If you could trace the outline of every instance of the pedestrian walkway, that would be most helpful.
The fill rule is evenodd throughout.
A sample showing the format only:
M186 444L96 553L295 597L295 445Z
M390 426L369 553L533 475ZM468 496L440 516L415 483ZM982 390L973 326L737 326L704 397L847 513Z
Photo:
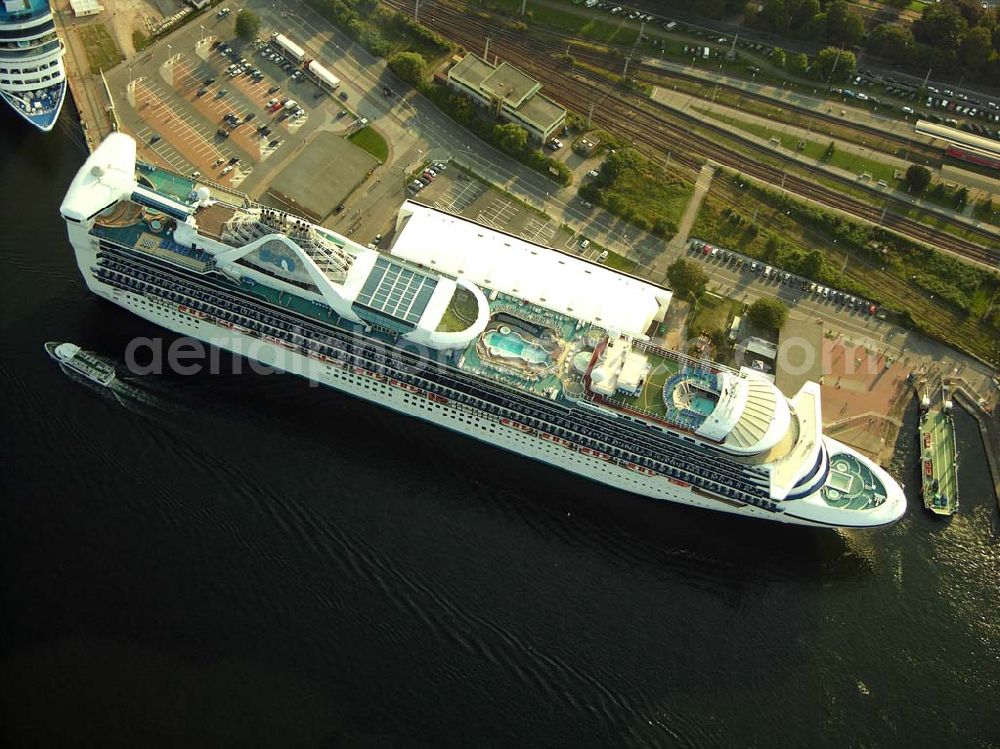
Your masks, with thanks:
M708 162L702 168L696 181L694 192L689 200L679 224L678 229L668 245L669 250L675 252L681 252L686 244L690 231L698 217L703 200L709 189L716 170L716 164Z

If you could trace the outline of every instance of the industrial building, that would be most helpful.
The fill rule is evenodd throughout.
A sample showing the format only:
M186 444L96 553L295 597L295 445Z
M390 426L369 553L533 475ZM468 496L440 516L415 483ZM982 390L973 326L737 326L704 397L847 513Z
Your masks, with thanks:
M515 67L505 62L495 66L470 53L448 70L448 85L455 90L470 96L475 102L494 114L498 120L515 123L525 128L533 139L543 143L553 137L565 124L566 110L555 102L540 93L541 84Z

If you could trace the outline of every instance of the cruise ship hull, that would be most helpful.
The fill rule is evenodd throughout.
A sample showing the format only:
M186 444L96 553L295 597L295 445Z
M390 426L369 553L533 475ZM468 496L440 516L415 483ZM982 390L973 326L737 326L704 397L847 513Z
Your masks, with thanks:
M394 238L392 255L364 248L307 221L179 177L135 161L135 142L115 133L94 152L75 177L61 208L82 276L93 293L171 331L626 492L742 516L816 527L870 527L894 523L906 509L901 488L879 467L821 433L819 386L807 382L791 400L755 374L722 368L642 342L642 333L670 301L668 290L531 245L493 264L516 240L499 235L491 237L494 252L478 283L463 277L463 259L448 274L431 268L452 265L457 256L428 257L422 248L462 250L486 232L407 203L399 211L404 228ZM546 287L523 289L523 279L548 278ZM436 226L452 233L450 248ZM608 330L631 330L633 338Z
M716 511L798 525L826 528L851 526L842 521L824 522L796 516L793 510L777 513L749 505L708 498L660 474L650 475L637 466L629 468L575 445L562 444L514 422L491 418L481 412L444 399L436 399L429 393L370 371L336 362L326 362L214 323L203 315L180 304L173 304L105 284L90 271L96 255L77 251L81 270L92 293L178 335L190 336L220 349L252 359L262 365L297 375L347 394L448 429L605 485L615 490Z
M43 132L49 132L54 128L63 107L67 88L65 79L52 87L51 100L48 104L47 108L33 112L18 104L12 93L0 90L0 95L8 107L32 126Z

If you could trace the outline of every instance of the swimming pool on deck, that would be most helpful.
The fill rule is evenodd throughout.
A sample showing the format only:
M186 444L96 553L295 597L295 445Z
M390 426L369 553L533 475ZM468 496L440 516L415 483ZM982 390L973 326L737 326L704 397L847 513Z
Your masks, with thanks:
M491 355L506 358L516 358L530 364L541 364L551 361L551 356L546 350L529 342L516 332L504 326L496 330L489 331L484 335L483 340Z

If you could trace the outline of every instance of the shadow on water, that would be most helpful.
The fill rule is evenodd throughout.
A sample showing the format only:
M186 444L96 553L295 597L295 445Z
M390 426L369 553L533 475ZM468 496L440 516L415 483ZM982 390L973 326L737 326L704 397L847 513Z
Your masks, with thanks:
M888 531L833 531L752 519L653 500L592 482L563 471L323 387L315 387L293 375L255 375L245 361L222 352L219 374L140 376L124 375L122 384L131 389L134 404L151 406L163 413L184 411L228 421L234 412L271 430L278 422L282 436L323 449L334 448L348 465L351 461L384 461L384 473L409 472L417 483L429 464L437 469L427 482L451 482L474 491L442 491L439 496L464 503L508 501L522 513L531 513L530 526L564 537L569 518L575 542L606 544L631 560L659 567L667 559L679 575L696 570L704 576L706 565L727 569L725 577L731 585L771 578L802 582L859 580L871 572L871 563L865 554L857 553L849 537L855 534L879 535ZM176 337L99 300L87 309L88 319L80 327L92 334L91 344L123 361L125 349L135 337L162 335L165 349Z

